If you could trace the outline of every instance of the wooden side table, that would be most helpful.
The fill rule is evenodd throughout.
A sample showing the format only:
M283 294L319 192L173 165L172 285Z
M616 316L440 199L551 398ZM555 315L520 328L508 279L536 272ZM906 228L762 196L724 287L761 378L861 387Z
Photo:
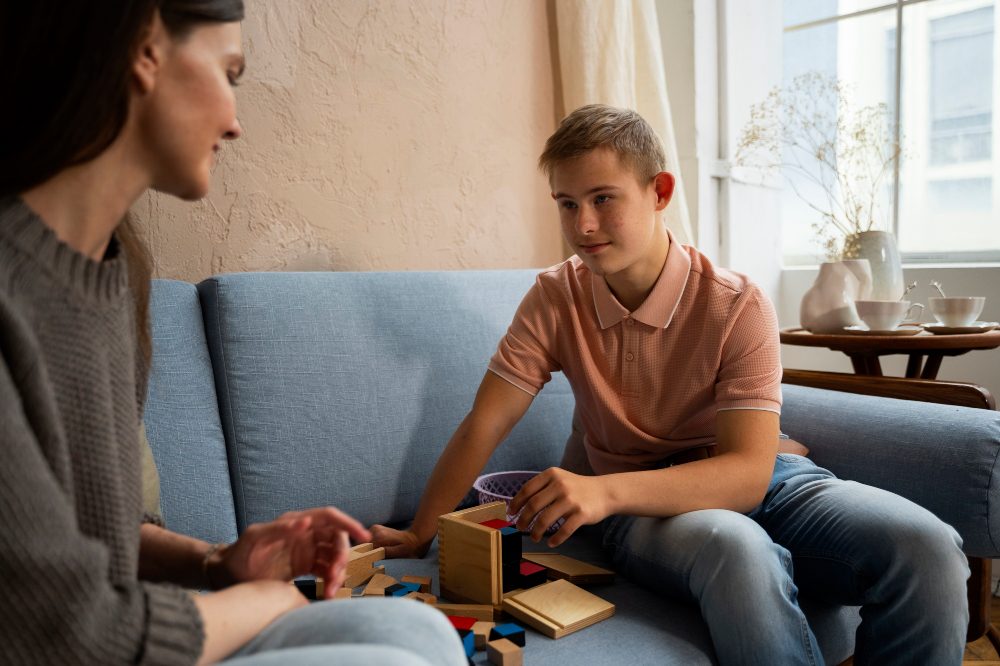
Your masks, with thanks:
M833 334L814 334L799 328L789 328L780 330L780 340L782 344L812 347L824 347L845 353L851 360L856 375L883 376L879 357L887 355L904 354L909 357L905 374L906 378L936 379L943 357L961 355L973 350L992 349L1000 347L1000 330L979 333L948 335L935 335L928 332L907 336Z

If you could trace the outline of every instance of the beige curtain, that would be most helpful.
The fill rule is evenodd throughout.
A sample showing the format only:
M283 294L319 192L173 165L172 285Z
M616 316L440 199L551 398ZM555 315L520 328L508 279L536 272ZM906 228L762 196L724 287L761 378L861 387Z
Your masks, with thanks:
M654 0L555 0L562 92L565 114L585 104L602 103L636 110L647 120L663 141L669 171L676 176L677 186L671 203L665 211L665 223L681 243L693 243L694 239L682 183L677 149L666 86L662 52Z

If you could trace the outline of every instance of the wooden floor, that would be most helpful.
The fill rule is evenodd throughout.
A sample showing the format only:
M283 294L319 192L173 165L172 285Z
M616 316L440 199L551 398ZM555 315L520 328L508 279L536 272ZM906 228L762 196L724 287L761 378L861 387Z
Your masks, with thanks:
M965 654L963 664L972 664L975 666L1000 666L1000 655L998 655L987 638L983 637L976 641L967 645ZM991 615L991 619L994 625L1000 627L1000 598L993 597L992 602Z

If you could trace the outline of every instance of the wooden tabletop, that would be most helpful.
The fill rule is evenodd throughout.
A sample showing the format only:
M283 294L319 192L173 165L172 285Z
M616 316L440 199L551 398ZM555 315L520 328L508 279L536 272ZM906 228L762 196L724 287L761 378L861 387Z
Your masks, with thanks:
M823 347L848 353L878 353L882 354L920 352L950 352L1000 348L1000 329L978 333L943 335L936 335L925 331L915 335L901 336L812 333L800 328L788 328L780 330L780 342L785 344L814 347Z
M800 328L780 329L780 341L784 344L813 347L822 347L845 353L851 360L855 373L860 375L883 376L879 356L904 354L909 356L905 374L906 378L936 379L943 357L961 355L974 350L985 350L1000 347L1000 330L977 333L946 335L937 335L924 331L914 335L896 336L889 335L815 334Z

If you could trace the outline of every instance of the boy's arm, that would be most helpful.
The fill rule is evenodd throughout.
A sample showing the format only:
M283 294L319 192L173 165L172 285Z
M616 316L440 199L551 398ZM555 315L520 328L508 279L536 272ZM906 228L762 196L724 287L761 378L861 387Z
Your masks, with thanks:
M772 473L778 445L779 417L777 413L763 410L735 409L718 411L716 419L717 429L716 455L706 459L657 470L611 474L594 477L579 476L554 467L528 482L511 504L511 513L522 512L517 524L520 529L526 529L535 515L541 512L533 527L532 538L539 542L546 528L560 518L565 518L565 524L547 542L553 547L563 543L579 526L596 523L614 514L667 517L701 509L728 509L744 513L752 509L764 498Z
M375 547L385 547L387 557L422 557L426 552L437 531L437 520L440 515L453 511L463 498L497 446L509 433L529 408L534 397L488 370L480 384L472 409L456 430L437 463L427 483L415 520L409 530L401 531L378 525L371 526Z

